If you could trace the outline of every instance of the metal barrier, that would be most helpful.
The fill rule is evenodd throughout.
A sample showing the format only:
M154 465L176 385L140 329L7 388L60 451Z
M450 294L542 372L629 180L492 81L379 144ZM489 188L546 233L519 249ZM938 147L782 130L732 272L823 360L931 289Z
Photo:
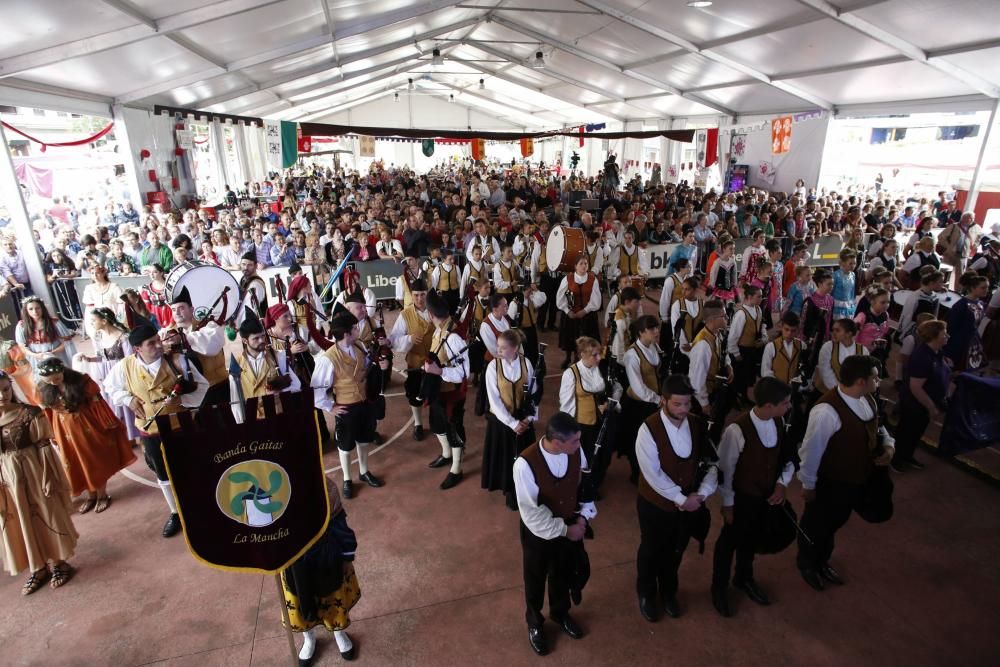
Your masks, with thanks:
M51 284L57 316L64 322L79 326L83 324L83 313L74 278L58 278Z

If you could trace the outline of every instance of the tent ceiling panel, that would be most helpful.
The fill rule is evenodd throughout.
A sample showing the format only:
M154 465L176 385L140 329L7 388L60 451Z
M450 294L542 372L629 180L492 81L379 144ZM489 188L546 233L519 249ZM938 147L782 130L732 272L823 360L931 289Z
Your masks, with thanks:
M908 61L857 71L841 72L794 79L795 84L803 89L811 91L823 91L841 104L854 104L916 99L929 97L947 97L968 94L969 90L965 85L944 74L917 62Z
M160 36L150 39L32 70L25 79L92 93L116 96L138 88L150 81L170 79L205 68L206 64L202 59L166 37Z
M733 81L743 78L742 74L724 65L713 62L697 54L688 53L659 64L649 65L635 69L636 71L667 82L683 90Z
M950 55L943 59L957 66L977 74L994 83L1000 84L1000 46L975 52Z
M934 50L951 46L996 38L1000 21L1000 3L993 0L894 0L863 9L853 13L906 40L919 45L926 50ZM971 20L962 20L963 15Z
M639 100L630 100L627 104L633 108L632 116L636 117L663 116L682 117L686 116L708 114L715 112L693 101L673 95L667 95ZM593 109L598 110L606 109L610 105L602 105Z
M768 35L718 47L714 51L738 61L749 64L769 75L779 74L790 69L795 71L839 65L899 55L895 49L869 39L855 31L830 19L824 19L804 26L772 33Z
M0 57L7 57L48 48L76 38L100 34L120 29L135 24L135 20L105 4L92 2L66 2L62 0L3 0L2 7L4 30L4 39L0 41Z
M793 110L798 111L816 108L807 102L784 92L762 83L754 83L702 92L701 94L706 98L728 107L741 109L741 114L755 113L778 112L785 110Z
M246 79L238 74L232 73L202 81L192 85L176 88L149 99L150 103L193 108L201 108L199 101L205 99L234 92L243 88L246 84ZM223 113L252 102L255 97L249 101L247 96L240 99L238 104L233 103L227 108L218 107L212 109ZM273 95L266 95L266 100L271 101L275 99Z
M585 50L607 60L618 63L632 62L647 57L651 54L663 51L664 47L662 40L624 24L600 15L599 25L592 30L578 32L572 28L556 38ZM532 20L518 17L519 22L533 25ZM561 19L557 25L560 32L564 31L563 22ZM548 33L552 28L541 27L538 31ZM568 39L567 35L578 35L572 39Z
M204 0L171 0L168 4L160 0L128 0L128 4L131 4L143 14L155 20L158 20L179 13L199 8L209 3Z

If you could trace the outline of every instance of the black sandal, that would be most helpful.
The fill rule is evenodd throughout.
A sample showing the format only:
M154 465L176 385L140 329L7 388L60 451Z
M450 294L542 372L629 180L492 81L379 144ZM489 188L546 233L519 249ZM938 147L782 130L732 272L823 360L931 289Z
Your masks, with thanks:
M96 505L94 509L95 513L101 513L107 510L111 505L112 496L104 496L97 499Z
M97 499L92 496L86 499L79 507L78 510L80 514L85 514L90 512L95 506Z
M64 562L59 565L53 565L51 568L52 579L49 586L54 589L61 587L71 579L73 575L73 569L68 563Z
M24 597L38 591L49 579L50 573L46 567L37 572L33 572L23 586L21 592Z

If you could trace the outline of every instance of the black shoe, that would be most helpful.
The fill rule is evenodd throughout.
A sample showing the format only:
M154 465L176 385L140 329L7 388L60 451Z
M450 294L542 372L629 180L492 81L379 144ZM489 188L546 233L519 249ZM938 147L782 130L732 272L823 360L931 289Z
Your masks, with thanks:
M535 628L528 628L528 635L529 643L533 651L540 656L546 656L549 650L547 642L541 627Z
M460 473L455 473L449 472L445 478L440 485L440 487L443 491L451 488L457 485L463 479L463 475L460 470Z
M518 511L518 507L515 493L509 493L505 495L505 503L508 509L512 511Z
M376 431L373 435L373 443L377 445L381 445L384 441L383 437Z
M646 597L639 597L639 603L640 613L645 620L651 623L657 622L660 616L654 599Z
M905 462L905 465L915 470L923 470L927 467L924 464L914 458L911 458Z
M743 582L734 582L734 586L738 589L742 590L751 600L760 605L765 606L770 605L770 599L762 590L753 579L749 579Z
M424 439L424 431L422 425L416 425L413 430L413 436L415 440L420 441Z
M800 569L801 576L810 587L817 591L822 591L826 588L823 580L816 569L809 568L807 569Z
M722 617L727 618L732 617L733 613L729 604L728 593L726 589L713 586L711 590L712 600L713 605L716 610Z
M837 571L835 570L827 563L820 567L818 571L819 575L825 580L836 585L844 585L844 581Z
M384 486L384 482L383 482L375 476L369 471L359 476L360 480L365 482L371 487L378 488Z
M342 491L342 497L345 499L351 499L353 495L353 485L351 480L345 480L343 484Z
M429 468L438 468L446 466L450 466L452 460L449 456L448 458L438 455L431 463L427 464Z
M178 513L172 513L164 525L162 531L162 536L165 538L173 537L181 531L182 527Z
M584 631L567 613L558 622L559 625L564 632L573 639L581 639L584 635Z
M353 644L350 649L346 651L340 652L342 659L346 661L353 661L355 658L355 647Z
M672 595L665 598L663 604L665 613L672 618L679 618L682 613L677 600L675 596Z

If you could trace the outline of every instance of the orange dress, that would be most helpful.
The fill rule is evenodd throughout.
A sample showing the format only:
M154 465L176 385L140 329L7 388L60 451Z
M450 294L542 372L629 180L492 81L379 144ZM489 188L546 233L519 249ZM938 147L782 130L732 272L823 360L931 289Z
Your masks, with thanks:
M52 426L54 440L58 445L74 496L104 486L113 475L136 461L125 427L101 396L99 387L91 378L84 376L85 402L74 412L68 412L62 407L47 408L46 413Z

